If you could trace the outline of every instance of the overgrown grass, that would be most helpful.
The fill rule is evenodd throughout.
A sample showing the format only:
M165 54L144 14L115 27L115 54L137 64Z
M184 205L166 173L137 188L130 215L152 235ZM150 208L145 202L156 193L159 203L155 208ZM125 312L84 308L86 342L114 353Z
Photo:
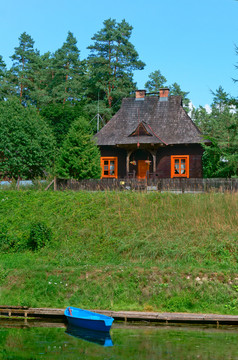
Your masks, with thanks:
M173 194L121 192L61 192L27 191L0 191L0 245L1 249L0 268L0 304L16 305L64 307L70 304L87 308L103 308L119 310L176 311L238 313L238 277L237 194L189 194L177 195ZM40 242L43 247L35 251L29 250L29 237L36 224L44 224L44 228L49 229L51 234L50 241Z

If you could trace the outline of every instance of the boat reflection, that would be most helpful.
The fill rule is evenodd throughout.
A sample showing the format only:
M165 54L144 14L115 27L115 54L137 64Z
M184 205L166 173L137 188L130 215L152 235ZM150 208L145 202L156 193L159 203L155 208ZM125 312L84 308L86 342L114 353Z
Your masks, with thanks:
M90 342L106 347L113 346L113 343L109 332L104 332L91 330L78 327L75 327L71 325L68 325L67 328L66 333L71 336Z

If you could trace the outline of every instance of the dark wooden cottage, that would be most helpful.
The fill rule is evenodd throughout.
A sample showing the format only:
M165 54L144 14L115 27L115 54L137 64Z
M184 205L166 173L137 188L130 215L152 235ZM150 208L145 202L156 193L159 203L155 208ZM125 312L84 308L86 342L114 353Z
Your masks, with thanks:
M202 135L182 106L181 96L169 96L169 89L160 89L159 96L155 95L146 95L146 90L137 90L135 98L124 98L120 109L112 118L95 136L96 141L101 150L101 156L102 178L115 178L136 177L139 179L143 179L147 177L156 178L174 178L178 177L195 178L202 178L202 158L203 150L201 144L203 140Z

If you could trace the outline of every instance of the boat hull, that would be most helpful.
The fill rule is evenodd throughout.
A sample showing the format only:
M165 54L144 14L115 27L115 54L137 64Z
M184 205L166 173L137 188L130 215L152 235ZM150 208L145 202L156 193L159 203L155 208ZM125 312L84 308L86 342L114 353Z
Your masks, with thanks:
M88 329L92 330L103 331L109 331L111 327L111 324L110 326L106 326L104 322L105 321L96 320L98 321L75 318L70 316L67 316L68 323L74 326Z
M100 331L109 332L114 319L110 317L96 313L72 307L68 307L65 311L65 315L67 318L69 324L78 327L93 330Z
M87 329L76 326L76 327L72 325L68 324L66 332L69 335L77 338L82 340L97 344L105 347L109 347L113 346L113 343L109 332L105 332Z

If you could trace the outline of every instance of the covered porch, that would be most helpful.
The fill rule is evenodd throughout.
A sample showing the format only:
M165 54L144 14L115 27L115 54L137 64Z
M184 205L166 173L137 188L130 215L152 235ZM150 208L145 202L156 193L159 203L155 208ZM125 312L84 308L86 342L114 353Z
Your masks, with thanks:
M126 178L131 178L141 180L148 178L155 178L156 176L156 155L157 149L145 147L135 147L127 150L126 161Z

